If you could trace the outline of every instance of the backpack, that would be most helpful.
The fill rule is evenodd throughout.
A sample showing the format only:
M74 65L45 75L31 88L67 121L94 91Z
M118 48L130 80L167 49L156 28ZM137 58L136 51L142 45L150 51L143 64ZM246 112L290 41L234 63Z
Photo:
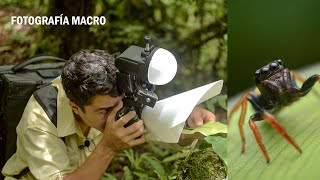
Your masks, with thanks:
M0 66L0 169L1 171L5 163L16 151L16 127L18 124L28 101L32 94L33 94L35 98L43 108L54 125L56 125L56 103L57 91L54 87L50 85L50 81L59 76L62 68L66 60L51 56L38 56L27 60L15 66ZM1 174L0 179L3 178Z

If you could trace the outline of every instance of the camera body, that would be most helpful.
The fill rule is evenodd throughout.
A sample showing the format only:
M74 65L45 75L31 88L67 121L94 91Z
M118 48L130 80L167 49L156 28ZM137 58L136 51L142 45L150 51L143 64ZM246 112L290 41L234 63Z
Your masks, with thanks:
M122 94L123 92L125 96L123 100L124 104L123 108L118 112L116 116L116 120L117 120L130 111L134 110L138 114L133 118L123 127L127 127L136 122L141 116L141 112L144 106L154 107L155 104L158 99L158 97L155 91L155 85L150 83L148 80L148 74L149 66L151 58L154 53L158 48L150 47L149 44L151 42L151 38L148 36L145 37L146 44L146 48L135 46L131 46L124 51L121 55L116 58L115 64L119 72L117 72L117 84L119 89Z

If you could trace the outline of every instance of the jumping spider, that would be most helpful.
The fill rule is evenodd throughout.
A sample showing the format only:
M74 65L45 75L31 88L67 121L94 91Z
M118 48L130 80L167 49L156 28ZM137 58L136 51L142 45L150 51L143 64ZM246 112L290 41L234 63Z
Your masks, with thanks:
M234 112L242 105L242 109L238 124L242 142L242 152L245 152L245 139L243 129L243 123L247 108L247 100L251 103L256 112L256 113L251 116L249 120L249 125L254 134L256 140L267 162L271 161L269 157L262 141L260 133L255 123L255 121L265 120L272 125L274 129L278 131L283 137L301 153L302 153L301 149L287 133L284 128L280 125L276 119L271 113L277 112L283 107L289 105L294 102L299 100L299 98L307 95L318 80L320 83L320 75L316 74L308 78L306 81L296 73L286 68L281 60L277 60L257 70L254 75L256 86L260 92L260 95L257 95L251 91L245 94L236 104L231 111L228 120L230 120ZM303 82L302 88L298 88L296 83L296 79Z

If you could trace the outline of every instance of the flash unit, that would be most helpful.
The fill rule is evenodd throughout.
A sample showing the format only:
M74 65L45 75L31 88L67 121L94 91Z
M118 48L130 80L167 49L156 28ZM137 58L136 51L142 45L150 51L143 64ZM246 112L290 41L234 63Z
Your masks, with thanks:
M151 40L151 36L146 36L145 39L146 46L144 48L136 46L131 46L128 48L116 59L115 64L119 71L117 77L118 83L120 90L127 95L129 95L133 93L140 88L147 89L148 93L153 93L154 85L163 85L171 81L174 77L177 71L177 63L175 58L172 53L165 49L156 47L150 45ZM145 99L142 103L147 105L153 107L157 99L153 100L149 97L151 103L145 102L149 99Z

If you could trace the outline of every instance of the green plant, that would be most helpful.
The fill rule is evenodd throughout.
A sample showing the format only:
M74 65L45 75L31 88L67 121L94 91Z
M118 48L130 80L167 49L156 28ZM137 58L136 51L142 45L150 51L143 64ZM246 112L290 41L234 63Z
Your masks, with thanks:
M210 121L200 127L193 129L187 129L183 130L183 134L188 134L190 139L191 138L200 139L204 139L204 142L200 145L200 149L205 149L209 147L213 147L212 148L216 154L218 154L220 158L224 160L226 163L227 157L227 142L225 137L227 133L227 125L223 124L219 122L214 122Z
M20 7L29 8L33 7L34 5L39 3L40 0L1 0L0 2L0 6L16 6Z
M129 149L124 151L118 155L118 158L123 158L121 166L123 175L122 175L125 180L138 179L160 179L162 180L173 179L176 177L176 173L175 169L172 169L169 165L171 161L179 159L186 156L173 157L169 150L159 149L161 148L154 145L146 145L147 149L140 149L141 153L136 152L140 150ZM109 172L105 174L105 177L115 177L113 172ZM168 157L166 161L159 160L159 157L164 157L166 156ZM116 163L118 162L113 162Z
M105 180L117 180L117 178L111 174L109 173L105 173L103 177L100 179Z

